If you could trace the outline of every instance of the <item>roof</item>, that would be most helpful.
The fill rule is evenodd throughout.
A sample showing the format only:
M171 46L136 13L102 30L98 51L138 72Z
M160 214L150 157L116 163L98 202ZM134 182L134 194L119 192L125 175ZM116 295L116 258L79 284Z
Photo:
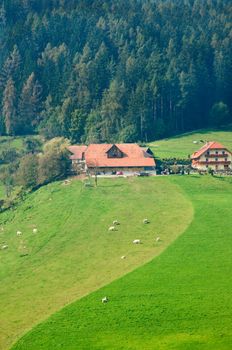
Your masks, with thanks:
M152 151L149 147L141 147L144 153L145 157L154 157L154 155Z
M207 151L211 149L216 150L217 150L221 149L226 150L230 153L231 153L227 148L218 142L211 141L213 142L208 142L202 147L197 151L192 154L191 159L195 159L198 158Z
M86 151L87 147L88 146L82 145L77 146L73 145L74 146L69 146L68 149L72 154L70 157L71 160L81 159L79 160L83 159L83 153Z
M117 147L123 152L124 156L121 158L108 158L107 153L112 147L114 144L89 144L85 153L85 157L86 163L88 167L131 167L154 167L155 163L154 159L150 157L146 157L142 148L136 144L132 144L126 143L128 144L115 144L115 146Z

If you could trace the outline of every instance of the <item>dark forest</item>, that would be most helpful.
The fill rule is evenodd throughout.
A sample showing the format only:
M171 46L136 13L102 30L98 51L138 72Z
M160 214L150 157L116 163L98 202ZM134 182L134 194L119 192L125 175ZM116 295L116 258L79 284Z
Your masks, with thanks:
M217 127L232 122L232 9L231 2L226 0L126 0L94 0L5 0L0 2L0 135L26 135L39 133L49 139L56 136L64 136L77 143L86 142L121 142L148 141L204 127Z

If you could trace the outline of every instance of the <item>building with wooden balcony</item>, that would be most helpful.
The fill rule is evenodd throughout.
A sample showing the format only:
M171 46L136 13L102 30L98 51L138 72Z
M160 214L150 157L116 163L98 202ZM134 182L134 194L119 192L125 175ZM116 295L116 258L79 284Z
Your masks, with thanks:
M215 171L226 171L231 170L232 162L232 154L226 147L221 144L217 142L207 142L204 146L197 151L193 153L191 157L192 163L192 167L199 170L206 171L210 168L214 170Z

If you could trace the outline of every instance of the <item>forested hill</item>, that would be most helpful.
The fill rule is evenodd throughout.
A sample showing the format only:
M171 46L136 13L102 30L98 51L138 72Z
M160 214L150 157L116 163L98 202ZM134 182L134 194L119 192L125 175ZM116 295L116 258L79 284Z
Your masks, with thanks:
M0 134L18 135L38 132L48 137L62 135L68 137L74 142L83 142L146 141L176 133L212 125L218 125L231 122L232 98L232 10L231 1L226 0L72 0L0 0L0 101L1 105L0 124Z

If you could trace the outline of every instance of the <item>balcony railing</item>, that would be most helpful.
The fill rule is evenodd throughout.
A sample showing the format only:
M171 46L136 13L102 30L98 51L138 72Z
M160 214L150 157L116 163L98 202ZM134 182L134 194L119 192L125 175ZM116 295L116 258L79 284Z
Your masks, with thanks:
M212 161L198 161L198 164L203 164L201 165L210 164L222 164L227 165L231 164L231 161L223 161L221 160L217 161L213 160L215 161L210 160Z
M206 158L211 157L225 157L225 158L229 156L227 153L223 154L215 154L211 153L213 154L205 154L205 157L208 157Z

